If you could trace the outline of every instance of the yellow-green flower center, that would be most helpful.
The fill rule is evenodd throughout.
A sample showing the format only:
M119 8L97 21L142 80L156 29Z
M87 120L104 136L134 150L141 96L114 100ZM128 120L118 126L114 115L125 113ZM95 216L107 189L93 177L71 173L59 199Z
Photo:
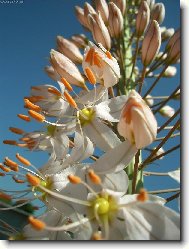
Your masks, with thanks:
M47 127L47 131L48 135L53 136L55 132L56 128L56 126L52 125L48 125Z
M97 212L99 215L106 214L109 212L110 206L109 201L104 198L97 198L94 202L94 208Z
M87 124L91 122L94 118L95 116L95 112L93 108L85 108L81 110L79 115L79 119L82 126Z

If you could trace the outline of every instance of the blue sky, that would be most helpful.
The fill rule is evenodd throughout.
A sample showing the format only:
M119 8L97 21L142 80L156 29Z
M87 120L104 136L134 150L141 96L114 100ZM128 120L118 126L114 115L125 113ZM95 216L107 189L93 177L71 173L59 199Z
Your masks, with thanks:
M21 4L0 4L0 72L0 85L1 89L0 108L1 131L0 134L0 160L2 161L5 156L15 157L16 152L23 154L22 150L16 147L4 145L1 141L5 139L13 139L17 136L8 132L8 127L13 126L22 128L31 131L41 127L34 122L26 126L24 122L18 119L16 114L25 112L23 105L23 97L29 95L30 87L34 85L49 83L53 83L46 75L43 70L44 66L48 65L48 58L50 49L55 47L56 35L62 35L67 38L76 33L83 33L84 31L74 15L74 5L83 6L85 1L81 0L25 0ZM180 25L179 0L161 0L165 4L166 12L166 18L162 26L171 27L177 29ZM180 165L179 162L180 160L178 150L176 152L159 164L152 165L151 169L155 171L163 171L173 170ZM162 94L166 95L173 91L180 81L179 74L175 78L163 80L155 90L154 95ZM151 186L151 189L170 188L177 186L175 181L166 177L161 179L161 184L158 177L148 177L146 180L147 186ZM24 153L32 163L39 167L47 161L47 155L44 153L26 152ZM169 148L179 142L169 142L165 148ZM177 210L177 202L174 201L169 205ZM6 182L0 178L1 182L11 187L11 182ZM179 106L174 102L170 102L173 107ZM162 123L165 119L159 118Z

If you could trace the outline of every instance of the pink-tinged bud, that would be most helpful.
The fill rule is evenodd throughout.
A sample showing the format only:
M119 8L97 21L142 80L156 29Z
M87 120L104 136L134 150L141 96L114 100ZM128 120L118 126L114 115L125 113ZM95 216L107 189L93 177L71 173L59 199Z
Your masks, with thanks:
M150 25L150 26L145 35L144 38L142 45L142 62L145 67L149 65L155 58L159 51L161 44L161 33L158 22L154 20L153 20Z
M97 13L95 10L89 3L85 2L84 7L84 15L86 19L89 29L90 29L90 24L88 20L88 15L98 14Z
M57 50L61 53L62 53L75 63L82 63L83 57L80 51L76 45L70 41L61 36L57 36Z
M150 17L150 10L148 5L146 1L143 1L141 4L139 9L138 12L136 19L136 35L139 37L144 33L149 23Z
M155 4L155 0L146 0L147 3L151 11L153 9Z
M158 3L156 4L155 4L152 10L151 16L151 20L155 20L160 24L164 21L165 15L165 8L163 3Z
M134 90L132 90L129 95L127 101L122 110L120 118L118 125L118 131L120 135L127 139L139 149L143 148L147 146L153 142L156 138L157 132L157 122L150 108L149 107L138 93Z
M177 72L177 68L173 66L168 66L168 67L165 72L164 71L163 77L169 77L167 78L171 77L174 77L175 76Z
M109 13L108 6L106 0L95 0L96 11L99 12L100 12L102 18L105 24L107 24L108 20Z
M121 35L123 28L123 17L121 12L119 8L112 2L110 2L108 6L109 7L109 11L108 26L111 37L113 37L117 38Z
M88 24L87 18L84 14L84 9L80 8L82 7L76 6L75 7L75 13L78 20L85 28L89 29Z
M161 27L161 33L162 41L164 41L168 39L173 36L175 31L174 28L172 28L166 29L165 27Z
M167 60L166 59L167 64L174 64L178 62L180 58L180 36L175 42L170 49L168 53Z
M125 14L126 6L126 0L113 0L110 2L114 2L114 3L120 10L123 16Z
M59 75L54 69L52 66L46 66L44 69L47 74L51 79L55 81L59 81L60 80L60 76Z
M160 112L161 115L165 117L171 118L175 113L175 110L171 107L167 105L163 107L162 107L159 112Z
M85 87L85 83L84 79L76 66L71 60L64 55L59 52L55 51L56 50L51 49L50 56L50 62L54 69L60 76L62 79L62 77L66 78L67 81L74 85L80 86L81 87Z
M177 100L180 99L180 88L175 94L173 97L173 99Z
M153 155L152 159L158 156L159 156L165 152L165 151L162 147ZM162 156L159 158L160 160L164 158L164 156ZM156 149L155 147L154 150Z
M88 20L90 24L91 31L94 39L96 43L101 43L103 47L107 49L108 50L110 50L111 46L111 39L108 30L103 21L99 12L98 14L88 15Z
M144 99L148 106L153 106L154 102L154 100L152 96L151 95L147 95L145 99Z
M87 37L83 34L77 34L79 35L74 35L71 37L71 41L79 48L83 48L82 49L86 47L88 45L88 41Z
M166 46L165 50L168 51L169 51L174 44L179 38L180 40L180 30L179 28L169 40Z

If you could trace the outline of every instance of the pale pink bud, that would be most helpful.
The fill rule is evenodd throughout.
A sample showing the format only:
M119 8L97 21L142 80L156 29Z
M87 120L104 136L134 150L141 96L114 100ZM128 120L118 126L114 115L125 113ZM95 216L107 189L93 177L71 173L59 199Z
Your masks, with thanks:
M138 149L140 149L147 146L153 142L156 138L157 132L157 122L150 108L149 107L138 93L134 90L132 90L129 95L127 101L122 110L120 118L118 125L118 133L126 139L128 139L131 143L135 144Z
M151 20L155 20L160 24L164 21L165 15L165 8L163 3L158 3L156 4L155 4L152 10L151 16Z
M173 64L177 63L180 58L180 36L175 42L170 49L168 53L167 59L167 63L169 64Z
M168 66L168 67L165 71L163 75L163 77L174 77L175 76L177 72L177 68L173 66Z
M90 24L88 18L89 13L90 15L95 14L97 14L95 10L89 3L85 2L84 7L84 15L86 19L89 29L90 29Z
M142 62L144 66L148 66L155 58L159 51L161 44L161 34L158 22L154 20L153 20L150 25L149 30L148 28L146 35L145 33L144 39L142 45Z
M111 46L111 39L108 30L103 21L99 12L98 14L88 15L88 20L90 24L91 31L94 39L96 43L100 43L108 50L110 50Z
M152 10L155 4L155 0L146 0L147 3L150 9L151 10Z
M62 53L75 63L82 63L83 57L80 51L76 45L67 39L65 39L65 38L61 36L57 36L57 50L61 53Z
M108 22L108 18L109 14L108 6L106 0L95 0L95 3L97 12L100 12L102 18L105 24Z
M110 2L114 2L114 3L120 10L123 16L125 14L126 6L126 0L113 0Z
M52 66L46 66L44 69L47 74L51 79L55 81L59 81L60 80L60 76L59 75L54 69Z
M75 7L75 13L78 20L84 27L88 29L89 28L88 25L87 17L84 15L84 9L80 8L82 7L76 6Z
M175 43L179 38L180 40L180 30L179 28L169 40L166 46L166 51L169 51L171 48Z
M168 39L173 36L175 31L174 28L172 28L166 29L167 28L163 27L161 27L161 36L163 41L167 40ZM164 28L165 28L165 29L162 29Z
M50 62L54 69L60 76L66 78L69 83L75 85L82 87L85 87L85 83L84 79L76 66L71 60L64 55L59 52L52 49L50 53Z
M139 37L144 33L149 23L150 17L150 10L148 5L146 1L143 1L140 6L136 19L136 35Z
M111 36L117 38L121 35L123 28L123 17L121 12L119 8L112 2L110 2L108 6L109 8L109 12L108 25L109 31Z
M144 99L148 106L152 106L154 104L154 100L152 96L151 95L147 95L145 99Z
M87 46L88 42L88 41L87 37L83 34L77 34L79 35L74 35L71 37L71 41L79 48L85 48Z
M171 118L175 113L175 112L174 108L171 107L167 105L163 107L162 107L159 112L160 112L161 115L165 117Z

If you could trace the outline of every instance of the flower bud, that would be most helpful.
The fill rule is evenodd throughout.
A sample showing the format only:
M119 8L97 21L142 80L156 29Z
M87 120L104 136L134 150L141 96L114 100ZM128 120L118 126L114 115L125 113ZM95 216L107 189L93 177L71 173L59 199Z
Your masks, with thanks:
M108 6L106 0L95 0L96 10L98 12L100 12L102 18L105 24L107 24L108 20L109 13Z
M174 44L179 38L180 40L180 29L178 29L169 40L166 46L165 50L168 51L169 51Z
M153 9L155 4L155 0L146 0L147 3L151 11Z
M85 83L84 79L76 66L71 60L62 54L52 49L50 53L50 62L54 69L60 76L62 79L62 77L66 78L66 80L74 85L80 86L81 87L85 87Z
M126 0L113 0L110 2L114 2L114 3L120 10L123 16L125 14L126 6Z
M152 10L151 16L151 20L155 20L160 24L164 21L165 15L165 8L163 3L158 3L156 4L155 4Z
M175 110L171 107L167 105L163 107L162 107L159 112L160 112L161 115L165 117L171 118L175 113Z
M108 30L103 21L99 12L98 14L88 15L88 20L90 24L91 31L94 39L96 43L101 43L103 47L104 47L108 50L110 50L111 46L111 39Z
M152 96L151 95L147 95L145 99L144 99L148 106L152 106L154 104L154 100Z
M84 7L84 15L86 19L89 29L90 29L90 24L88 20L88 15L91 14L89 15L97 14L93 7L89 4L90 3L85 2Z
M58 74L54 69L52 66L46 66L44 69L47 74L51 79L55 81L59 81L60 80L60 76Z
M177 63L180 58L180 37L179 37L172 46L169 51L168 54L166 62L169 64L173 64Z
M168 67L165 71L163 75L163 77L169 77L167 78L171 77L174 77L175 76L177 72L177 68L173 66L168 66Z
M83 57L78 48L75 44L61 36L57 36L57 50L61 53L62 53L75 63L82 63Z
M144 33L149 23L150 17L150 10L148 5L146 1L143 1L140 6L136 19L136 35L139 37Z
M85 28L89 29L87 18L84 14L84 9L80 8L82 7L76 6L75 7L75 12L76 16L79 21Z
M109 11L108 26L111 37L119 38L118 37L120 36L123 29L123 17L121 12L119 8L112 2L110 2L108 6L109 7Z
M88 45L88 41L87 37L83 34L77 34L79 35L74 35L71 37L71 41L79 48L84 48Z
M129 95L127 101L122 110L120 118L118 125L118 131L120 135L127 139L139 149L140 149L147 146L152 143L155 139L157 134L157 122L151 110L139 94L134 90L132 90Z
M173 36L175 31L174 28L173 28L165 29L167 28L163 29L162 28L163 28L165 27L161 27L161 34L162 40L164 41L168 39Z
M153 20L150 25L149 30L148 28L146 35L145 33L144 39L142 45L142 62L145 67L149 65L155 58L159 51L161 43L161 34L159 26L157 22L158 21Z

